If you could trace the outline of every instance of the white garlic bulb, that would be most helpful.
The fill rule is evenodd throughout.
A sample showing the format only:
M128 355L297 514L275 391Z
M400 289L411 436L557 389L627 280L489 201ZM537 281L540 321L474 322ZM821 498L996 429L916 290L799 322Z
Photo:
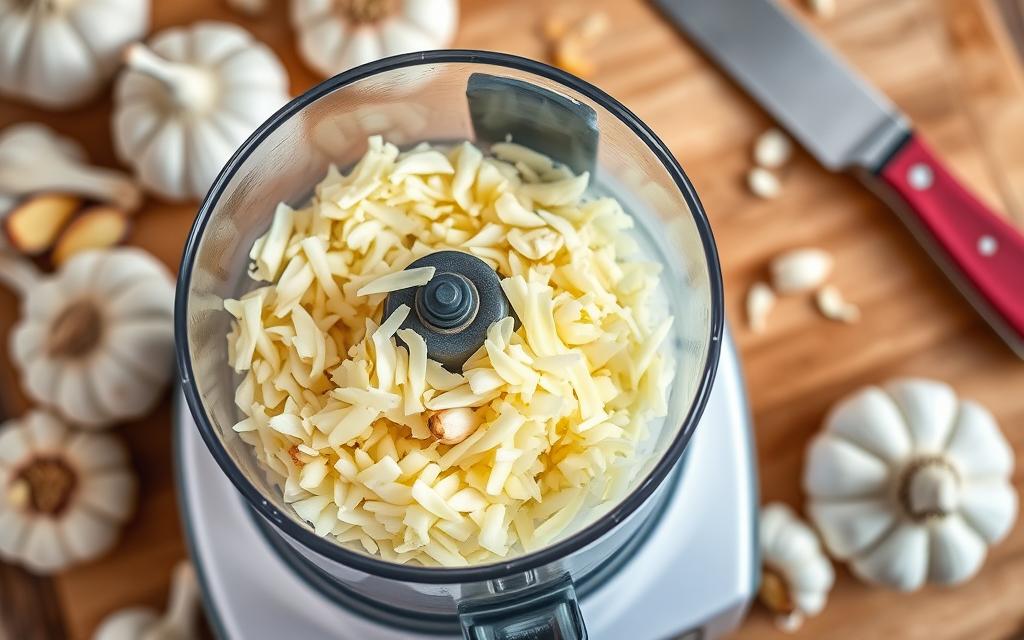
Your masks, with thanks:
M115 147L121 159L134 167L141 183L158 194L174 200L202 198L232 153L266 119L288 100L288 81L285 69L273 52L239 26L219 22L200 22L188 28L171 28L156 35L147 46L136 42L125 53L127 67L118 78L113 123Z
M359 65L392 55L443 48L449 45L456 29L458 10L457 0L291 0L292 23L298 33L300 54L309 66L325 76L332 76Z
M776 622L779 627L788 631L796 630L806 617L817 615L824 607L834 582L834 573L831 563L825 555L813 530L798 518L785 504L771 503L762 507L759 527L760 547L764 568L759 597L777 616Z
M131 607L117 611L105 618L93 636L93 640L191 640L197 637L196 620L200 596L199 588L194 569L188 561L178 563L173 572L170 596L166 612L161 616L154 610L147 607Z
M53 573L71 565L97 558L113 546L121 526L131 514L135 503L136 482L128 466L127 452L119 441L110 435L71 431L54 416L41 411L33 411L21 419L5 423L0 430L0 555L6 560L19 563L38 573Z
M837 405L826 420L825 429L811 444L802 481L809 498L808 511L832 556L849 562L854 573L866 581L910 592L928 582L950 585L966 581L980 569L988 547L1008 534L1017 514L1018 497L1009 481L1013 467L1013 453L990 412L974 402L959 400L948 385L935 381L910 378L860 390Z
M16 287L22 297L22 314L10 337L11 358L21 373L24 389L33 400L58 412L65 419L85 428L99 428L146 413L161 396L173 369L173 281L167 269L149 254L137 249L125 248L101 251L87 251L72 256L52 277L37 273L24 263L5 255L0 261L0 277Z
M143 35L149 26L149 0L0 0L0 92L19 97L48 108L66 108L76 106L95 95L117 68L122 48Z

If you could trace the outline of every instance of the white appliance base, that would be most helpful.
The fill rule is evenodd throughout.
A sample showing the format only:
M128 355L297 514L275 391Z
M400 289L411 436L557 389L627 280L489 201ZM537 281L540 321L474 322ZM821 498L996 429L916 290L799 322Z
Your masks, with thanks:
M734 629L742 619L756 589L759 567L756 547L757 485L753 442L744 386L734 345L726 333L716 380L701 422L691 439L681 482L660 520L631 561L604 585L583 597L580 604L590 637L597 640L678 638L696 640L718 637ZM209 453L182 401L175 427L179 490L189 546L199 573L208 614L221 638L255 640L285 637L306 640L345 638L364 640L437 640L441 636L417 634L384 626L342 608L313 589L272 550L254 524L253 516Z

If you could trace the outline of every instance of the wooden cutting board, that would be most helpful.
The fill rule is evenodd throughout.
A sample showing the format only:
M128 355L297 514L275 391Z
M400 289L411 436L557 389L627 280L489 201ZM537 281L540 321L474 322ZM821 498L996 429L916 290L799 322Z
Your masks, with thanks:
M827 173L802 151L784 171L785 192L775 201L756 200L743 187L753 138L771 124L768 118L642 0L582 1L464 0L456 47L496 49L542 59L547 55L539 27L550 11L607 11L613 27L592 53L599 70L592 80L628 105L666 141L694 181L712 220L724 268L729 315L743 358L755 422L763 498L802 507L799 479L805 446L831 403L859 386L901 374L939 377L992 409L1020 457L1024 452L1024 363L1012 356L949 286L890 213L850 177ZM960 176L994 206L1022 224L1024 208L1024 78L990 0L837 0L838 14L829 20L816 19L799 7L800 14L901 107ZM89 637L100 619L115 608L136 604L162 605L171 566L184 555L171 467L169 402L150 417L117 429L130 443L143 490L140 508L116 550L106 558L47 580L32 579L16 567L0 567L0 638ZM1018 524L1008 539L994 548L980 576L961 588L902 595L866 588L841 567L828 608L798 635L809 638L1008 638L1024 632L1024 525ZM747 286L765 275L765 263L777 252L800 245L821 246L836 255L835 283L863 309L863 322L849 327L823 321L807 299L782 299L763 335L746 330L742 303ZM240 22L273 47L287 65L295 94L318 80L298 59L282 0L260 19L245 19L211 0L154 1L154 27L158 29L203 18ZM115 165L109 134L109 94L73 113L50 113L5 101L0 103L0 127L18 121L42 121L85 144L95 162ZM129 241L147 248L175 269L197 205L148 202ZM17 414L27 407L4 354L0 355L0 389L9 412ZM756 605L738 638L780 637L763 608ZM15 299L0 291L0 335L6 336L16 316ZM1024 490L1024 470L1013 477L1018 490Z

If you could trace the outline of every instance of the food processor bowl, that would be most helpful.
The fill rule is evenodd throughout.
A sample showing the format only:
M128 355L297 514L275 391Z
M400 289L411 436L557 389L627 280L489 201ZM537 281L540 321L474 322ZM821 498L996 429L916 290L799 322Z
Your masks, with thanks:
M176 338L181 381L189 408L212 455L246 501L277 549L296 566L311 573L364 613L421 630L456 631L460 628L470 638L587 636L576 602L576 589L596 581L623 560L653 522L670 491L688 441L697 426L713 382L723 329L723 304L719 262L708 221L692 185L666 147L643 122L609 95L570 74L528 59L491 52L450 50L396 56L356 68L321 83L289 103L259 128L230 159L204 200L187 242L179 275L176 305ZM662 264L660 299L675 321L662 349L675 362L665 419L652 427L623 496L544 548L486 564L463 567L431 567L393 563L314 532L283 499L281 490L269 481L250 448L231 428L240 417L233 401L238 378L229 365L226 340L231 320L222 303L256 286L247 276L250 246L269 227L277 202L302 206L331 164L347 168L366 152L368 136L378 134L400 146L470 140L485 148L506 135L578 170L593 170L590 194L613 195L636 220L635 238L646 258Z

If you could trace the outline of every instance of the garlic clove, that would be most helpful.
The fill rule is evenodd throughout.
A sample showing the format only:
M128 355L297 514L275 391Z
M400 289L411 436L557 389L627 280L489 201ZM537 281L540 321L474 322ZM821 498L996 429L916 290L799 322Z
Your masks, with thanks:
M80 199L74 196L62 194L41 194L29 198L11 210L3 220L3 227L11 246L20 253L30 256L37 256L50 249L65 226L82 204Z
M856 575L869 584L889 586L902 591L913 591L923 585L928 573L928 551L929 547L928 528L923 525L906 525L897 528L876 546L851 561L851 568Z
M15 558L20 548L29 524L28 518L16 509L0 509L0 557ZM6 481L3 486L8 487ZM1 499L7 499L4 495Z
M50 415L42 412L33 412L25 418L25 432L31 443L31 449L35 452L51 452L60 448L67 432L57 419Z
M749 328L756 333L763 333L767 325L767 319L776 301L776 296L770 287L762 282L755 282L748 291L746 299L746 310Z
M77 559L82 560L98 557L113 547L118 537L118 528L102 517L86 509L80 508L73 509L59 521L60 536L70 555Z
M124 240L128 233L130 226L129 217L124 211L108 206L97 206L88 208L77 216L58 237L54 245L51 257L54 264L60 267L76 254L92 249L104 249L114 246Z
M834 261L830 254L824 250L813 248L803 248L785 252L775 257L771 262L770 267L772 278L772 285L776 292L783 294L799 293L811 290L821 285L832 271Z
M960 405L944 454L957 468L962 475L968 478L973 476L1008 477L1012 474L1014 463L1013 452L999 428L992 414L982 406L970 401L962 401Z
M851 324L859 321L861 315L859 307L845 300L838 288L833 285L826 285L817 291L815 298L816 304L822 315L831 320Z
M115 612L104 619L94 634L92 640L144 640L143 633L157 623L159 616L154 610L147 607L132 607Z
M41 324L23 323L14 328L10 336L10 347L13 358L17 361L27 361L34 360L36 355L44 349L46 337L46 328Z
M109 349L104 349L94 354L89 363L89 372L81 383L91 386L91 393L97 400L97 405L111 417L141 415L147 412L150 407L163 392L162 386L156 385L140 386L137 381L140 375L149 378L154 377L145 374L149 369L139 370L132 366L128 366Z
M51 298L44 301L47 307L45 315L49 316L51 307L63 308L74 299L68 300L69 297L79 297L82 291L90 290L99 275L99 270L102 262L103 252L97 251L89 251L76 255L65 264L60 270L60 278L49 280L60 293L55 293L56 301Z
M755 142L753 153L754 161L761 167L768 169L778 169L787 163L792 155L793 145L789 137L777 128L771 128L760 134Z
M989 481L973 481L966 483L962 490L960 512L967 522L989 545L1002 540L1012 528L1018 512L1018 497L1016 491L1003 480L991 480Z
M750 191L755 195L764 199L774 199L780 196L782 191L782 184L778 177L773 173L767 169L760 167L755 167L750 169L747 175L747 185Z
M111 518L118 521L126 520L134 508L134 499L136 492L136 479L129 473L122 470L108 473L94 474L82 479L80 490L80 499L82 503Z
M37 398L54 398L58 396L60 385L65 373L57 363L47 358L39 358L31 361L23 375L23 385L29 396Z
M61 408L74 407L74 415L62 416L83 429L97 429L107 425L107 415L92 391L92 384L88 377L89 369L80 362L45 359L40 359L30 364L29 373L30 381L38 371L51 370L56 377L52 379L56 382L55 392L35 397L51 399L54 406Z
M896 516L889 504L887 498L872 500L856 500L833 502L824 500L811 502L807 508L808 514L820 533L832 555L839 559L848 559L864 551L872 546L896 524Z
M830 432L843 437L885 460L895 463L905 460L913 451L913 445L901 412L890 396L877 387L868 387L847 400L843 401L832 410L826 420L827 428Z
M890 476L889 469L880 459L868 453L861 448L845 440L825 435L818 435L810 446L807 463L804 470L803 485L806 492L814 498L859 498L881 494L887 490Z
M791 592L800 609L811 615L819 613L825 604L827 591L832 587L835 578L832 566L828 559L821 554L818 542L812 537L814 546L808 548L815 551L805 551L799 555L800 570L794 572L789 576Z
M930 527L930 565L928 569L928 580L940 584L951 585L963 582L974 576L980 568L986 554L986 546L981 537L966 524L962 518L954 515L942 519Z
M31 444L27 439L24 432L20 429L8 428L9 423L4 423L3 427L0 431L0 466L9 466L17 463L31 452Z
M107 348L115 359L123 366L135 371L144 378L151 379L158 385L164 381L173 367L174 354L165 347L172 338L173 332L166 321L156 319L152 320L114 323L108 330Z
M901 410L916 446L918 454L940 453L947 442L957 410L958 401L955 393L951 387L938 381L919 379L903 379L888 383L884 388L893 398Z
M62 568L68 564L70 556L62 543L56 521L37 517L29 524L24 542L22 560L33 571L46 574L51 573Z
M65 455L80 469L88 472L128 465L127 451L111 436L103 434L83 433L75 433L68 441L65 447Z
M480 421L472 409L463 407L452 409L443 409L432 414L428 419L428 429L440 444L453 445L463 441L478 428Z

